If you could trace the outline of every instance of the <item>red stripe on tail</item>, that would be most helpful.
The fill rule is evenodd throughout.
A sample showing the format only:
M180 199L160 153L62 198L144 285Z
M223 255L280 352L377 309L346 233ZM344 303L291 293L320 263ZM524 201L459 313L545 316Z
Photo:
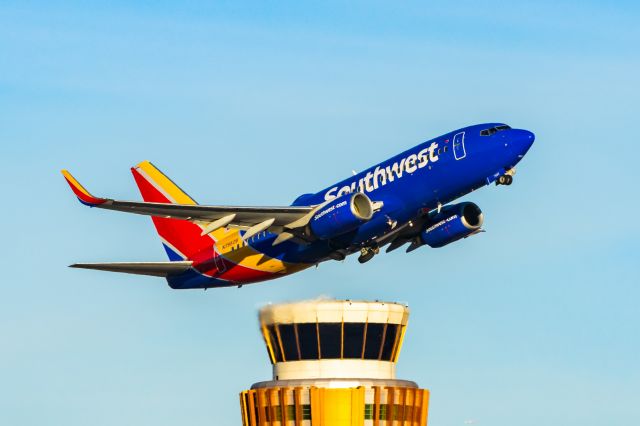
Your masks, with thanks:
M214 254L214 241L209 235L201 236L202 228L192 222L176 219L157 217L152 217L153 222L160 237L174 248L187 259L197 262L208 258L211 259ZM139 172L134 168L132 168L132 173L144 201L149 202L170 203L172 202L156 188Z

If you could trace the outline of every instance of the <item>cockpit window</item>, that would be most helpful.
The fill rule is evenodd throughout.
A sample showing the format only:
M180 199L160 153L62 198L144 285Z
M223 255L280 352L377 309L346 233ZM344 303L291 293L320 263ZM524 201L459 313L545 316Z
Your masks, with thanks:
M507 125L502 125L491 128L482 130L480 132L481 137L482 136L487 136L492 135L500 131L511 129L511 127Z

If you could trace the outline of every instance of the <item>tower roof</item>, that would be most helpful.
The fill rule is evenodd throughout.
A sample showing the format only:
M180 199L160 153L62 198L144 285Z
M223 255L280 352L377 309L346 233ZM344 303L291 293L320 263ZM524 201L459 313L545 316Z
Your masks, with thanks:
M409 310L408 305L393 302L322 299L288 303L270 304L263 307L258 314L262 325L275 324L312 323L340 323L344 322L353 323L385 323L407 325Z

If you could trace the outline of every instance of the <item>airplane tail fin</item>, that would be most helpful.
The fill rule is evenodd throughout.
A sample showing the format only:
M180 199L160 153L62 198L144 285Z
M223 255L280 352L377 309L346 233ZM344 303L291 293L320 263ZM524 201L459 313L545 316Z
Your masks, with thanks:
M202 228L191 221L153 216L152 220L161 239L170 261L178 261L193 260L206 250L213 250L214 240L208 235L201 236ZM169 203L177 204L194 205L198 203L181 189L170 179L151 163L147 161L143 161L131 169L134 179L145 202Z

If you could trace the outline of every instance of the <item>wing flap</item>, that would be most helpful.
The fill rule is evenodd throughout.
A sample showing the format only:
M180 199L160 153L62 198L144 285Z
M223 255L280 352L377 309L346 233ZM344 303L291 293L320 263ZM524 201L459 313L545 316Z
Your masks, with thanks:
M121 262L99 263L79 263L70 265L70 267L105 271L154 276L165 277L178 274L186 271L191 268L193 262L189 261L175 261L171 262Z

